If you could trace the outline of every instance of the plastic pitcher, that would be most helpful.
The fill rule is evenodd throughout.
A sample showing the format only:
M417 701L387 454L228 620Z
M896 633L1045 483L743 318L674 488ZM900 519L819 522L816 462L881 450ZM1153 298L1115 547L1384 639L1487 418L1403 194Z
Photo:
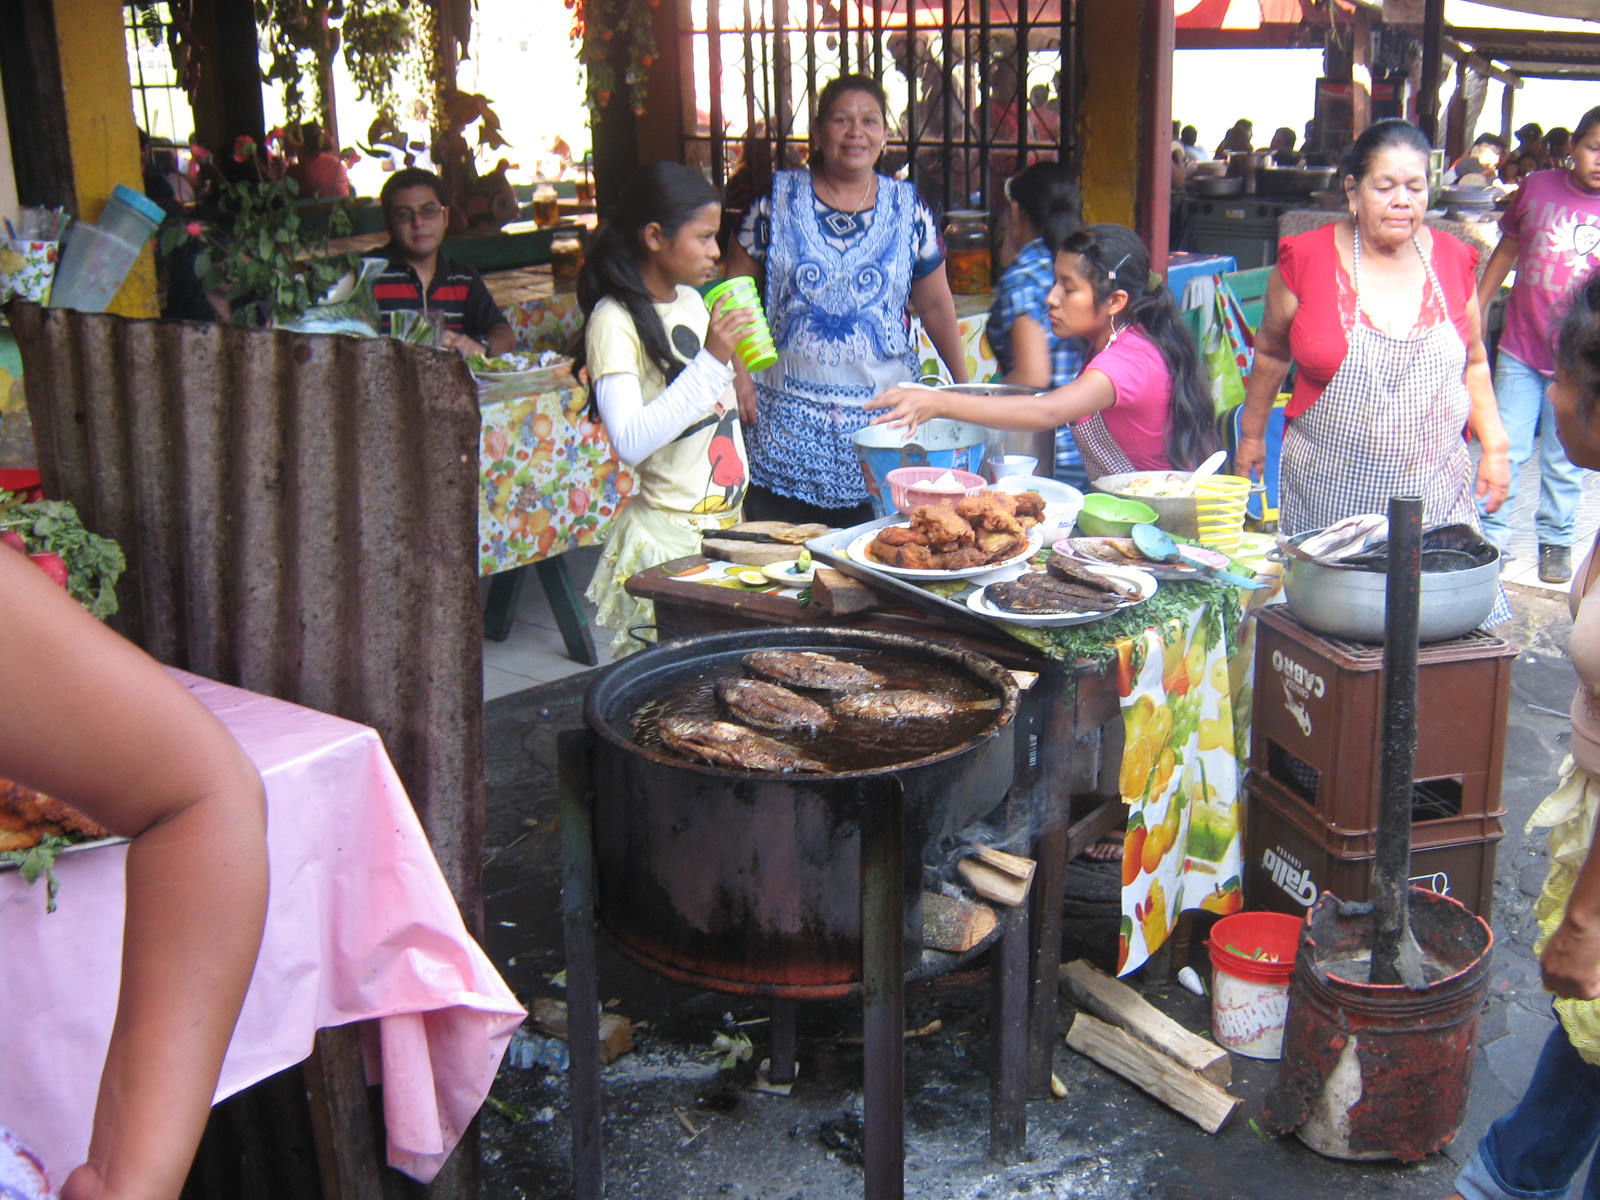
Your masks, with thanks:
M115 297L142 249L143 239L138 243L128 242L95 226L79 222L70 228L58 265L50 299L50 307L75 309L84 312L104 312Z

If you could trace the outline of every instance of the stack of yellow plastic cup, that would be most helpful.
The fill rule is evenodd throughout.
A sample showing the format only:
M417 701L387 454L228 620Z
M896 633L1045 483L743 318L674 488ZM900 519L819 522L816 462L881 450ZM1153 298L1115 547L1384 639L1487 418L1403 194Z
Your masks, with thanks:
M703 292L707 307L712 308L720 297L727 296L730 307L745 309L753 316L755 322L735 348L746 368L752 372L764 370L774 365L778 358L770 329L753 279L748 276L735 276L714 285Z
M1201 544L1231 555L1239 550L1251 483L1250 479L1229 475L1213 475L1196 483L1196 507L1198 540Z

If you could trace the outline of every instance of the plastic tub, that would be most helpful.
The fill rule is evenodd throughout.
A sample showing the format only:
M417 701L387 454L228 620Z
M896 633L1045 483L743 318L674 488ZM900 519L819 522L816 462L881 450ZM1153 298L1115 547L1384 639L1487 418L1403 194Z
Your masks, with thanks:
M952 506L960 499L986 490L982 476L967 471L941 467L901 467L888 472L886 479L890 487L892 504L901 513L910 513L914 508L925 505ZM933 489L925 486L947 474L953 475L961 487L951 491Z
M1267 912L1244 912L1225 917L1214 924L1208 943L1213 969L1212 998L1212 1027L1216 1042L1236 1054L1261 1059L1279 1059L1288 1007L1289 988L1303 919L1286 914Z
M888 473L896 468L918 466L963 470L977 475L982 464L989 431L980 425L940 418L924 422L914 438L908 438L903 429L885 424L864 426L853 437L874 514L881 517L890 511Z
M51 290L50 307L96 313L105 311L118 292L142 249L143 239L137 244L124 240L93 225L77 223L69 230Z
M1156 523L1157 515L1150 506L1141 502L1101 492L1087 495L1077 516L1077 525L1086 534L1093 536L1130 536L1133 525Z

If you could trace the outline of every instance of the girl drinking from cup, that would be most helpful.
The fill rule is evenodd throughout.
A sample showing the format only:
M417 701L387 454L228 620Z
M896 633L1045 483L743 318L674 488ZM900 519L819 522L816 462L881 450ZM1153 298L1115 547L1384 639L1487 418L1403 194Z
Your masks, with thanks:
M660 162L641 167L624 186L615 213L600 225L577 282L577 296L587 321L577 357L591 378L595 404L617 457L638 474L638 492L616 522L586 595L598 608L597 622L616 633L610 651L616 658L643 646L627 630L653 622L652 604L629 596L623 586L629 576L659 563L698 552L702 532L738 523L748 480L748 467L732 383L731 356L753 317L724 297L709 312L696 288L714 277L721 208L714 190L698 171L678 163Z
M1007 430L1045 430L1070 423L1091 480L1102 475L1141 470L1193 469L1220 445L1213 423L1213 401L1192 340L1183 326L1165 281L1150 272L1148 251L1132 229L1101 223L1068 235L1055 256L1055 280L1047 301L1051 330L1057 337L1086 339L1089 360L1078 378L1037 396L993 398L959 395L921 387L892 387L866 406L888 410L873 420L905 427L909 435L929 419L944 417Z

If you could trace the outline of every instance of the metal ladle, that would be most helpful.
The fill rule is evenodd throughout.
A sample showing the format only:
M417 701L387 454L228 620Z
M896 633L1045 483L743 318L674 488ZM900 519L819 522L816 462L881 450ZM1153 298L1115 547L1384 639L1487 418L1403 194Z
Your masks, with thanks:
M1224 565L1229 561L1219 552L1196 546L1180 546L1169 534L1152 524L1138 524L1131 528L1130 535L1141 555L1154 562L1163 563L1181 562L1196 568L1199 573L1210 579L1233 586L1253 590L1265 587L1264 583L1226 570L1216 564L1219 558Z

